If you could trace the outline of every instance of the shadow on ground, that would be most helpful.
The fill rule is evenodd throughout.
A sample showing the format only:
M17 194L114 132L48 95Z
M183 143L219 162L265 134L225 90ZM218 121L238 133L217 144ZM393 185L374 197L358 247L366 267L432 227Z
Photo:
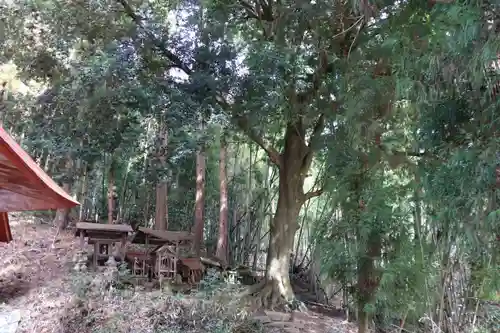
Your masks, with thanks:
M0 303L8 303L18 297L26 295L31 289L31 286L29 281L29 277L26 277L21 267L15 265L18 267L5 267L0 270Z

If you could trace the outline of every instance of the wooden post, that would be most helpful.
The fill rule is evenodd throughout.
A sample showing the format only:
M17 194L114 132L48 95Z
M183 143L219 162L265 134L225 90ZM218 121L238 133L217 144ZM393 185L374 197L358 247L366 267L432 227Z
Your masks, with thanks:
M80 244L81 250L83 253L85 245L84 233L81 229L80 231L79 237L80 239Z
M162 287L162 275L161 268L162 256L161 252L157 253L157 265L156 270L159 281L160 286L160 290Z
M175 278L177 274L177 263L179 259L179 242L178 240L175 244L175 250L174 267L174 272L173 277Z
M99 245L100 245L98 241L97 240L94 244L94 248L93 261L93 265L95 268L99 265L97 265L98 261L97 260L99 252Z
M149 235L145 233L145 239L146 253L145 262L147 263L148 269L148 270L151 269L152 278L153 278L158 275L156 270L157 264L155 261L155 257L152 255L151 254L151 250L149 247Z
M126 261L125 260L126 252L127 234L128 233L124 233L122 236L121 243L121 247L120 251L122 262Z

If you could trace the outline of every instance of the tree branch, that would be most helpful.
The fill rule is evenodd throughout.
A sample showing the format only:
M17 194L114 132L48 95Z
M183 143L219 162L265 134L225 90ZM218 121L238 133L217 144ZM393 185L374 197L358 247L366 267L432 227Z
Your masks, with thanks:
M317 120L312 132L311 137L309 141L308 148L310 149L315 146L325 127L325 115L326 114L322 113Z
M255 2L255 6L250 5L247 1L241 0L239 2L241 7L246 11L249 17L263 21L272 22L274 19L272 9L272 5L261 0Z
M312 199L312 198L320 196L324 191L324 190L322 187L321 189L313 191L312 190L306 193L304 197L305 201Z
M192 71L187 64L186 64L176 55L170 51L168 49L167 45L161 40L151 31L145 27L143 23L143 19L138 15L136 13L129 3L125 0L117 0L123 7L125 12L132 20L137 26L143 30L146 35L150 38L153 43L166 58L173 63L176 67L180 69L188 75L192 74Z
M307 148L307 152L303 160L301 169L303 173L306 173L309 169L312 163L313 158L314 154L314 148L319 140L323 131L325 127L325 115L323 112L318 118L314 126Z
M311 88L304 92L297 95L297 99L298 103L302 104L309 103L311 99L312 99L314 95L319 89L321 85L323 76L328 73L333 71L333 64L328 62L328 56L325 50L320 50L318 54L319 62L318 67L312 76L311 83L312 84Z
M168 49L167 45L152 32L144 26L142 17L138 16L127 0L117 0L123 7L125 12L133 21L136 25L142 29L155 45L174 66L182 70L186 75L193 75L193 70L176 55L170 51ZM272 162L278 166L281 166L281 156L276 149L269 144L249 126L247 117L235 116L233 112L229 112L233 114L233 119L241 130L243 131L266 152ZM214 90L216 102L224 109L230 111L231 106L220 92ZM265 2L260 5L266 5Z
M281 161L282 159L280 153L270 144L265 141L262 136L258 134L249 126L248 119L244 116L234 116L233 119L237 125L247 136L261 147L266 153L271 161L279 167L281 167Z
M323 79L326 74L331 73L334 69L333 63L328 61L328 56L327 51L333 47L334 43L338 42L336 37L342 37L342 41L346 41L346 34L356 27L364 22L364 17L362 16L356 20L353 24L338 34L330 38L330 45L325 49L321 49L318 53L318 66L311 79L311 88L305 92L298 94L297 99L300 103L308 103L319 89L321 85ZM363 26L361 26L358 30L354 39L349 48L349 54L352 50L353 46Z

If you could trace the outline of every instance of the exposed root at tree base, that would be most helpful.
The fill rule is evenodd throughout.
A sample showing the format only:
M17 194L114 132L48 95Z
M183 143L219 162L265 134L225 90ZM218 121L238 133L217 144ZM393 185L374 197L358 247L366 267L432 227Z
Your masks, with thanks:
M308 310L305 304L294 297L290 300L283 295L276 284L268 281L264 281L249 288L249 290L242 296L250 300L251 307L268 309L285 311L288 312L297 310L303 312Z

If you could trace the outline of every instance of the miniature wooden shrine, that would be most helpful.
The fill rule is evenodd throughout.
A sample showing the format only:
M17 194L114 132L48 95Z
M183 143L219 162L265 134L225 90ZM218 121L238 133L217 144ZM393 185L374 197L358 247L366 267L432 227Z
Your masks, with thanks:
M176 279L177 272L177 265L179 258L178 247L172 245L168 243L155 250L156 264L156 275L161 283L164 279L172 281Z
M132 267L131 266L132 273L135 277L140 278L147 278L152 275L152 266L149 259L149 254L145 251L137 250L132 251L126 251L126 258Z
M200 258L182 258L178 261L180 261L181 275L188 278L188 283L192 284L196 284L200 282L202 278L203 272L203 266L201 262Z
M152 245L156 247L146 249L143 255L135 252L127 252L127 259L133 263L133 272L139 277L144 277L148 276L148 269L152 270L152 276L162 281L164 280L177 281L179 273L184 273L180 269L179 258L186 257L194 237L191 233L187 232L173 231L161 231L143 227L139 227L132 239L132 243L137 244L142 244L148 247ZM195 277L202 274L194 273L192 275ZM186 271L186 277L189 277L189 270ZM194 277L191 281L200 281Z
M105 224L82 222L78 222L76 225L76 230L75 235L80 238L80 245L83 252L85 245L85 238L88 238L87 242L90 246L92 243L94 247L93 260L93 266L97 268L99 259L105 259L112 255L116 255L112 252L113 247L117 247L117 253L120 258L125 258L126 243L129 235L133 231L130 225L118 224ZM115 243L119 243L119 245L115 245Z

